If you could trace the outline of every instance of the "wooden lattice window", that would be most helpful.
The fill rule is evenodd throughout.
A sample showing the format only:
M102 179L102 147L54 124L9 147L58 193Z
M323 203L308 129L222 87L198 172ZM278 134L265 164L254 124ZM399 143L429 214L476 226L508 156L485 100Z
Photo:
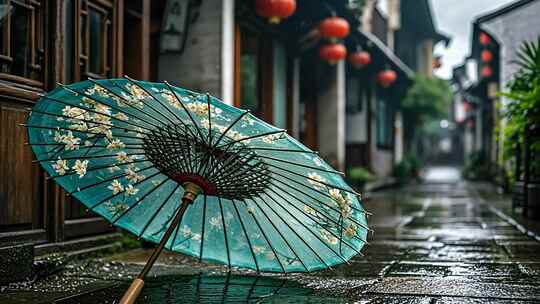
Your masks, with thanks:
M42 86L43 81L44 59L44 43L45 45L44 32L45 25L44 18L44 6L45 1L29 0L0 0L0 78L18 82L22 82L36 86Z
M115 47L114 36L117 26L115 21L115 1L99 0L78 0L75 8L76 12L75 16L79 20L75 24L75 32L77 36L75 40L75 62L79 62L79 67L75 72L76 80L84 79L88 77L95 78L109 78L113 76L114 58L114 51Z

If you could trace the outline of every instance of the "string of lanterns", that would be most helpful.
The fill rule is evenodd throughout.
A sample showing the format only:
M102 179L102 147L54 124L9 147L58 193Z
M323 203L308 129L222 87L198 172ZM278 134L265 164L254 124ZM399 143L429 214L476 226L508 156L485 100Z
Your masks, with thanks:
M343 18L335 15L324 19L319 24L317 30L320 37L327 42L320 46L319 53L319 57L331 65L347 58L350 64L357 69L361 69L372 63L371 53L360 48L348 55L347 48L342 42L350 33L350 26L347 20ZM268 19L268 22L272 24L278 24L283 20L293 15L296 9L296 0L256 0L256 13L260 16ZM397 79L397 73L387 67L378 73L376 79L381 86L386 88L392 85Z
M478 38L480 44L483 49L480 54L480 58L482 66L480 70L480 74L482 78L489 78L493 76L493 69L491 65L492 59L493 61L494 56L492 52L489 48L490 48L492 39L488 34L484 32L480 32Z

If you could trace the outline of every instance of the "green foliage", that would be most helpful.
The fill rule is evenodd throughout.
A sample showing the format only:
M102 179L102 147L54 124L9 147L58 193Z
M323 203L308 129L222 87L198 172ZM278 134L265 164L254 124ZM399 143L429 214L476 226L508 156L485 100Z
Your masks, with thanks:
M448 82L438 78L420 75L416 75L414 79L414 84L409 90L401 106L405 124L405 137L412 140L415 130L421 129L427 122L440 119L447 115L452 96L452 92Z
M485 158L485 153L481 152L475 152L471 153L465 161L465 165L462 171L462 176L469 180L480 180L488 178L492 176L491 167L488 159Z
M403 157L400 163L396 164L393 169L393 176L397 178L397 179L400 184L404 184L408 182L412 179L416 179L419 178L419 173L423 165L419 159L413 154L408 154Z
M500 95L509 98L510 102L506 104L506 108L503 114L507 118L507 123L503 131L504 135L503 144L504 148L503 159L505 161L511 160L514 156L517 144L523 144L524 131L527 125L532 124L540 124L540 36L536 42L524 42L521 46L517 54L518 59L514 62L519 68L508 85L509 92L500 93ZM540 153L540 148L538 143L532 143L532 149L536 154ZM536 159L532 164L533 169L538 170L540 167L540 160Z
M361 167L352 167L349 171L347 175L347 177L351 183L361 188L368 182L373 181L375 178L371 172L365 168Z

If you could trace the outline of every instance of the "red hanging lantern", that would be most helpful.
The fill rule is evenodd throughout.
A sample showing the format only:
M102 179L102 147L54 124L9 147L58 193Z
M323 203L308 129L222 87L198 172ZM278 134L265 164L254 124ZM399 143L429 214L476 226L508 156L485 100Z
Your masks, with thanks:
M470 103L468 101L464 101L463 104L463 108L466 113L470 111L471 107Z
M379 73L377 79L381 86L386 88L396 81L397 77L397 76L396 72L390 69L387 69L380 72Z
M256 13L260 16L268 18L269 22L273 24L278 24L282 19L290 17L294 13L296 9L296 0L256 0Z
M481 53L481 58L483 62L489 62L493 59L493 55L491 51L487 50L483 50Z
M339 17L330 17L325 19L320 23L319 28L319 32L321 36L330 40L331 41L335 42L339 39L346 37L349 33L350 29L349 24L346 19Z
M487 78L491 77L493 73L493 69L488 65L485 65L481 70L481 76L485 78Z
M490 43L491 39L486 33L482 32L479 35L479 41L481 45L488 45Z
M338 43L334 43L332 44L328 44L324 45L320 48L319 53L320 57L325 60L330 64L335 64L339 61L344 59L345 58L347 54L347 50L344 45Z
M369 53L365 51L357 51L355 52L350 54L349 57L349 61L353 66L357 68L361 68L371 63L371 58L370 53Z

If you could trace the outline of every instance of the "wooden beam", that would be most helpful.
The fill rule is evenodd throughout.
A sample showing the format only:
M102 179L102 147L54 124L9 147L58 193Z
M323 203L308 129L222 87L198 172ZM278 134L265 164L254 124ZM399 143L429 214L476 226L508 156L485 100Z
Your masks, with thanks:
M150 80L150 31L151 13L151 4L150 0L142 0L142 17L141 24L142 22L141 35L141 48L142 52L141 59L141 74L140 76L142 80Z

